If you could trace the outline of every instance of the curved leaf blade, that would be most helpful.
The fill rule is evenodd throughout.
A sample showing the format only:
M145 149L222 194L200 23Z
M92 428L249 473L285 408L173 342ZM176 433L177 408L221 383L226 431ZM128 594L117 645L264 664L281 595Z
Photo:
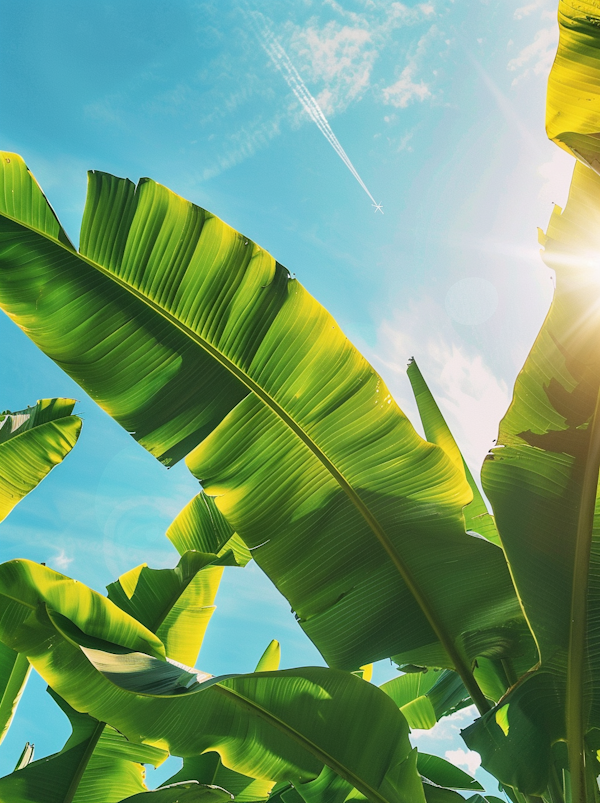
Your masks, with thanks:
M600 131L600 47L598 35L600 16L598 5L594 0L560 0L558 8L558 19L560 36L556 57L549 76L546 111L546 128L549 138L584 164L597 171L600 166L600 143L597 136Z
M17 709L18 704L23 693L29 676L31 667L25 655L18 653L1 643L0 644L0 743L2 742L9 729Z
M190 464L219 496L217 504L250 549L269 541L269 546L253 553L296 609L305 629L333 665L352 668L391 654L405 653L407 661L456 666L478 697L470 673L469 631L480 633L478 648L486 652L485 633L520 615L502 556L465 534L461 508L471 499L468 486L441 449L423 442L393 401L379 377L343 336L335 322L270 255L211 215L145 178L137 185L105 174L91 173L79 256L5 213L0 228L0 304L27 333L152 453L170 464L202 441ZM438 577L450 556L459 572L455 595L441 599ZM305 584L295 585L287 577L301 550L314 573L304 573ZM229 469L241 459L256 472L254 486L246 474L232 480ZM281 489L287 482L299 487L286 506L281 505ZM375 608L363 604L375 588L385 589ZM353 628L339 627L340 620L353 621ZM342 536L347 544L341 551L335 544ZM46 290L40 301L37 290L42 282ZM324 548L332 559L320 559Z
M555 682L567 697L561 715L566 725L573 767L581 763L574 755L583 753L584 732L599 721L600 645L597 622L600 615L598 469L600 463L598 405L600 397L600 361L597 346L600 330L597 299L600 293L600 277L596 262L600 241L600 177L578 162L565 211L555 207L546 235L541 237L544 262L556 271L556 293L549 313L515 386L513 401L500 427L498 446L484 463L482 474L485 492L491 501L511 569L527 617L539 647L542 666L555 674ZM542 745L538 755L547 754Z

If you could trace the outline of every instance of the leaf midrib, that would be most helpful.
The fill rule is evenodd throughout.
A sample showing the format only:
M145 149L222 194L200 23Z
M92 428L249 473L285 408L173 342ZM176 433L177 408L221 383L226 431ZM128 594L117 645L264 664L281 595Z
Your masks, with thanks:
M297 730L263 707L233 689L217 683L212 687L218 692L230 698L238 705L248 709L295 741L300 744L312 754L346 780L375 803L390 803L389 799L383 796L369 784L364 781L355 773Z
M11 220L20 227L38 234L73 257L80 259L121 287L170 323L209 354L253 393L294 432L334 478L366 522L399 573L424 614L434 633L451 659L479 709L489 710L489 705L474 680L470 670L434 612L425 596L413 578L411 573L382 527L354 489L334 464L305 431L281 406L238 366L215 347L145 295L107 269L76 251L71 250L57 240L5 213L0 213L4 217Z

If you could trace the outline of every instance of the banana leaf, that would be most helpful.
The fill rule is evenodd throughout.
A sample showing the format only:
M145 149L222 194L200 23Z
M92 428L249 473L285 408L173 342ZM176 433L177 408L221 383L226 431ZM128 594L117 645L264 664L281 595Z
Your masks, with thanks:
M406 673L381 685L380 689L392 698L407 720L410 728L430 729L443 717L473 703L459 676L450 670L425 670L427 671Z
M71 414L75 403L73 399L56 398L39 400L36 405L17 412L4 411L0 416L0 522L6 517L18 502L26 496L71 451L80 434L82 423L80 418Z
M148 450L169 466L192 450L187 463L295 611L302 626L332 666L351 669L383 657L402 654L404 661L456 668L483 711L488 704L471 677L471 662L501 641L510 655L514 625L523 620L502 553L492 546L465 533L462 509L472 498L467 481L441 448L421 440L392 398L381 379L344 336L333 319L269 254L212 215L146 178L134 184L100 172L91 172L78 255L49 210L40 225L30 210L43 208L44 197L19 156L6 153L0 162L4 185L17 190L0 195L0 307L51 357ZM451 594L446 581L449 561L454 572Z
M495 544L500 545L500 541L493 517L489 512L484 499L435 400L428 387L414 358L411 358L407 371L427 440L440 446L459 469L463 471L473 494L473 500L464 508L465 522L467 530L476 532Z
M144 764L160 765L169 755L164 751L147 745L132 744L111 727L85 714L78 713L56 694L49 689L51 695L69 719L72 727L72 733L61 751L53 755L33 762L0 779L0 799L16 803L118 803L123 797L146 791Z
M115 604L158 636L164 645L167 657L182 663L193 666L196 662L208 623L215 609L214 602L223 570L221 566L213 565L218 559L216 555L189 551L184 554L175 569L151 569L143 564L121 576L117 581L107 587L108 597Z
M257 779L307 781L317 776L325 763L374 803L419 803L409 782L418 778L411 756L407 722L386 694L348 673L318 667L215 678L164 658L164 647L154 634L108 600L46 567L20 560L0 565L0 641L25 654L42 677L74 708L112 726L130 740L165 749L178 756L196 756L210 750L218 752L225 766ZM400 781L412 792L407 799Z
M325 767L317 778L307 783L294 783L294 793L285 791L282 795L282 803L295 803L301 801L305 803L350 803L350 801L364 801L368 799L359 791L329 768ZM397 766L394 772L394 781L397 788L402 789L404 795L407 800L418 800L425 803L424 788L417 770L417 752L416 748L411 751L408 759Z
M600 5L597 0L560 0L558 7L558 18L560 35L557 53L548 81L546 116L546 128L549 138L562 148L596 171L600 169L600 49L598 30L600 23Z
M11 725L30 673L30 665L25 655L17 653L0 642L0 743L2 742Z
M257 780L234 771L224 766L218 753L210 751L199 756L185 758L181 770L166 781L165 785L189 781L197 781L202 784L221 787L233 795L236 803L258 803L266 800L273 785L272 781Z
M202 491L193 498L183 509L174 520L167 530L166 535L181 555L190 550L194 550L206 553L215 553L221 556L231 550L236 565L245 566L251 559L251 554L240 537L233 530L219 510L214 500Z
M500 761L499 748L508 751L502 762L515 776L519 760L526 778L527 750L514 750L514 744L527 741L516 734L520 723L541 736L535 764L545 763L536 770L538 793L551 775L551 755L548 744L568 739L574 801L583 787L585 732L600 724L600 645L598 625L600 614L600 510L597 499L600 452L600 352L597 346L600 338L600 273L597 256L600 246L600 176L578 162L565 211L555 207L546 235L541 235L544 262L556 272L556 293L548 316L516 383L513 401L500 426L498 445L484 462L482 477L485 491L493 506L499 531L526 616L538 645L545 678L528 678L499 703L517 711L522 705L522 699L543 695L562 700L560 716L550 716L541 711L532 719L516 717L510 739L499 738L494 761ZM477 723L470 738L476 746Z

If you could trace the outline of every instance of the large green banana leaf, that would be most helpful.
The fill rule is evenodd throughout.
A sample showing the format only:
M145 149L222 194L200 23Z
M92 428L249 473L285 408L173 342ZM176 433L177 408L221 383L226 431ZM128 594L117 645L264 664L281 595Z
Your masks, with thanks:
M125 797L148 790L144 783L145 772L144 764L160 765L169 754L155 747L131 743L109 726L87 715L77 712L50 690L51 695L69 718L72 728L72 733L61 751L51 756L30 763L26 766L0 779L0 799L12 803L117 803Z
M510 654L513 626L521 617L502 553L465 533L462 507L472 499L467 482L442 449L420 439L376 373L345 338L332 318L269 254L207 212L145 178L138 185L101 173L91 173L78 254L71 250L50 211L38 225L43 196L20 158L7 153L1 162L4 185L19 189L0 194L0 305L29 336L150 451L169 465L202 441L189 458L189 464L259 563L289 600L302 625L331 665L353 669L375 659L399 653L408 662L455 667L483 710L488 705L471 678L470 663L501 642ZM448 585L448 563L453 565L452 585Z
M214 500L202 491L193 498L182 510L174 520L167 530L166 535L181 555L190 550L221 555L231 551L236 564L240 566L246 565L251 559L251 554L240 537L233 530L216 505Z
M517 380L512 403L500 427L498 445L483 465L483 486L494 507L497 523L524 610L538 644L544 672L553 675L549 680L529 678L500 704L508 705L508 719L523 706L522 698L551 696L563 700L560 716L553 716L554 731L541 712L527 725L543 733L537 759L550 758L548 742L568 738L574 790L582 790L586 730L600 725L600 645L598 623L600 616L600 510L596 501L600 458L600 272L600 176L582 164L577 164L566 209L555 208L546 235L542 237L545 263L556 271L556 292L549 315ZM498 738L505 751L517 742L515 723L510 740ZM549 764L539 770L540 784L550 771ZM518 751L513 750L515 763L519 760Z
M225 766L261 780L312 780L326 763L375 803L410 803L398 781L419 778L411 768L407 723L392 701L377 688L347 673L318 667L217 678L164 660L164 647L154 634L104 597L46 567L26 561L13 561L0 565L0 640L26 655L45 680L77 710L110 724L132 741L147 743L181 756L195 756L212 749L220 754Z
M595 170L600 170L600 39L597 34L600 23L600 3L596 0L559 0L558 17L560 36L557 54L549 77L546 112L546 128L549 137L561 147Z
M0 522L4 519L17 503L29 493L71 451L80 434L82 423L80 418L71 414L75 403L73 399L56 398L39 400L36 405L17 412L4 411L0 416Z
M433 396L422 375L416 361L413 357L409 363L407 373L415 398L427 440L441 447L460 470L464 471L465 477L473 494L473 499L464 509L466 529L476 532L494 543L500 545L500 541L493 517L489 513L485 501Z

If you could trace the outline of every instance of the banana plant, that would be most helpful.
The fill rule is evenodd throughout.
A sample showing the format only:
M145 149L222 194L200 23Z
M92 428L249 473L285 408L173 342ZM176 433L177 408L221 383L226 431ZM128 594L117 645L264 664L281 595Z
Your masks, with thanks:
M20 157L4 153L0 178L7 190L0 193L0 306L143 446L169 466L187 454L188 465L256 560L290 602L299 622L331 666L350 670L391 654L403 662L456 669L475 704L484 712L490 704L472 674L478 658L508 659L521 650L528 631L500 548L466 533L462 508L473 499L464 471L439 446L423 441L393 400L380 377L348 341L330 315L268 253L208 213L147 178L137 184L102 173L91 172L78 253L73 247ZM456 574L451 596L444 580L449 559Z
M218 752L226 766L258 780L308 782L317 776L325 764L373 803L400 803L424 800L422 783L416 767L416 752L410 745L406 720L391 699L376 688L349 673L317 667L214 678L166 656L166 645L180 658L179 639L169 632L164 643L157 634L171 628L186 633L189 622L180 616L165 617L165 601L175 599L174 610L193 582L182 570L134 570L123 577L109 592L116 601L144 616L156 633L106 598L44 566L19 560L0 565L0 640L26 655L36 670L71 707L100 725L87 738L99 737L106 722L132 742L158 748L190 758L211 750ZM29 767L15 771L11 783L18 781ZM361 733L361 739L343 739L342 733ZM192 553L190 560L206 563L206 557ZM265 658L266 665L273 665L272 649Z

